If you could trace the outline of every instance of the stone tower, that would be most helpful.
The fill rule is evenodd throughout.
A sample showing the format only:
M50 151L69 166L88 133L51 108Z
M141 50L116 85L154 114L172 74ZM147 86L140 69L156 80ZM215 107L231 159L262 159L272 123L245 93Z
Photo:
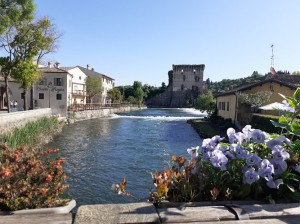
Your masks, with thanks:
M204 63L198 65L173 65L172 70L168 72L169 78L169 83L167 88L164 92L153 97L146 102L147 107L176 107L174 108L183 107L190 107L194 105L197 98L203 91L203 75L205 67Z
M171 82L173 82L169 84L172 85L172 90L173 92L191 90L198 93L202 92L203 78L203 74L205 67L204 63L199 65L173 65L173 77Z

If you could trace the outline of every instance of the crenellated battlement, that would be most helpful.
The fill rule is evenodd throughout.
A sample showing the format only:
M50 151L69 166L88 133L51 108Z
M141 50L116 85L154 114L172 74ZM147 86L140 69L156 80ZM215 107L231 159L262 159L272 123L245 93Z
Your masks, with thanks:
M174 65L173 63L173 72L176 73L184 73L188 72L199 73L203 73L204 69L205 69L205 65L203 64L184 65Z

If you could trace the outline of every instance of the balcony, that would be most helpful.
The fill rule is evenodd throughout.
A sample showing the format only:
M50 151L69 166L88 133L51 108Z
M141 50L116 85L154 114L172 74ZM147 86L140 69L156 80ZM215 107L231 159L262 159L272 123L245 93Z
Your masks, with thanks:
M88 96L86 92L87 91L81 90L73 90L72 95L73 96L79 96L84 97Z

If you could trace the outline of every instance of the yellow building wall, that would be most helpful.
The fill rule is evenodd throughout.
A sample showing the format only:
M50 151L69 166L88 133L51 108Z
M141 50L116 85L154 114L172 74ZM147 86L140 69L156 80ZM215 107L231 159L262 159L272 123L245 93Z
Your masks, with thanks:
M236 96L232 94L232 95L221 96L217 97L217 102L218 116L220 116L226 119L230 118L231 120L232 118L232 122L234 122L236 114L235 115L236 107ZM222 104L225 104L225 108L224 108ZM229 105L229 109L228 107Z
M286 96L293 96L294 90L288 87L278 84L279 83L269 82L271 83L266 83L259 86L254 87L249 90L242 91L245 92L249 92L268 91L272 91L273 94L272 95L269 101L264 103L264 105L266 105L275 102L279 102L279 103L283 101L283 98L277 93L279 93Z

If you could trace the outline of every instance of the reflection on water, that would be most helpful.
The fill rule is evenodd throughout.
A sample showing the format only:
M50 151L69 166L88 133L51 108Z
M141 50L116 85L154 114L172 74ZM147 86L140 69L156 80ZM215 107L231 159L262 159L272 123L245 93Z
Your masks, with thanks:
M187 156L186 148L201 144L201 140L193 129L185 121L192 117L204 116L197 111L180 109L147 109L124 114L112 116L111 118L106 118L87 120L75 123L68 126L64 129L61 135L56 138L47 146L50 148L60 148L60 156L67 158L64 168L67 173L71 196L76 200L78 205L86 204L119 203L129 202L131 199L116 195L111 190L111 184L120 182L125 176L128 183L127 190L142 198L147 196L149 190L152 186L152 182L150 173L164 168L168 163L171 155L183 155Z

